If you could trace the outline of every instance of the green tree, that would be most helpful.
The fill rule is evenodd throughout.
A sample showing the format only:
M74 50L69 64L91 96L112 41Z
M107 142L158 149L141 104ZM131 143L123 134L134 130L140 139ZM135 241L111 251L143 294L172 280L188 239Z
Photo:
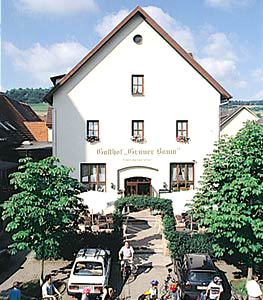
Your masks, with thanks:
M22 102L31 104L32 103L42 103L43 101L44 96L49 92L50 88L17 88L19 89L13 88L15 89L8 90L6 91L6 95L10 98L17 101L21 101Z
M63 241L63 236L71 231L76 231L79 218L79 214L75 213L76 210L83 210L84 208L82 201L78 196L80 192L80 185L78 181L69 176L72 169L59 164L59 160L53 156L48 158L35 162L30 158L19 159L20 165L17 172L10 175L11 181L17 191L10 199L3 204L3 218L8 220L6 231L11 232L12 236L13 242L10 246L14 254L18 250L28 249L35 251L36 255L41 258L41 274L40 279L43 280L44 270L44 260L47 258L57 257L61 241Z
M190 206L192 215L199 220L200 224L206 228L209 233L212 233L215 238L214 251L217 256L227 255L233 258L237 259L248 267L248 278L252 272L252 268L263 261L263 137L263 127L255 122L248 121L245 125L237 134L235 137L224 137L217 143L214 152L205 159L203 176L200 182L201 186L198 192L194 197L193 202Z

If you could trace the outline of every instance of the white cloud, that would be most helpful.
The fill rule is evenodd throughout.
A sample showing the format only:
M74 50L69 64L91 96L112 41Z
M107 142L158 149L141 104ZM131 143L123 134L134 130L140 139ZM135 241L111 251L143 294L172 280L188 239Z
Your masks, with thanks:
M209 35L202 49L201 48L202 57L199 58L198 61L211 75L217 79L220 79L220 82L224 83L229 82L237 87L242 88L246 87L246 82L240 78L240 76L237 70L238 69L237 65L238 59L237 55L235 53L233 45L229 37L225 33L217 32Z
M203 49L203 51L207 56L215 58L220 58L225 57L223 58L229 60L233 61L236 61L237 59L236 55L234 54L233 47L229 39L225 33L218 32L210 35L207 40L207 43Z
M191 52L195 52L196 48L195 47L194 36L189 26L184 25L172 17L167 13L166 13L160 8L153 6L147 6L149 7L144 7L144 10L170 35L175 39L175 41L179 43L186 51Z
M177 21L168 14L164 12L161 8L154 6L142 7L155 21L181 45L186 51L193 52L195 51L195 46L193 34L190 28L184 25ZM109 14L105 16L99 24L95 27L95 31L98 32L101 37L105 36L107 34L119 23L128 15L129 11L127 10L121 10L116 13Z
M70 42L58 43L45 47L44 47L38 43L34 44L31 48L23 50L18 48L13 44L9 42L5 42L3 46L5 52L11 59L15 67L23 72L31 74L32 78L37 80L43 84L50 84L49 77L56 75L66 73L88 53L88 49L76 42Z
M116 27L128 14L130 12L126 9L122 9L124 10L121 10L115 14L107 14L107 15L103 17L102 22L96 25L95 30L101 37L103 37Z
M90 11L97 11L97 5L95 0L53 0L13 0L15 5L18 10L23 12L30 13L46 14L57 15L70 15Z
M236 66L234 61L225 59L219 59L211 57L207 57L198 60L199 62L204 68L205 69L215 77L218 78L225 78L226 76L230 76L230 74L234 74L236 71Z
M250 4L254 0L205 0L205 3L210 6L217 8L221 8L228 9L235 6L246 6Z

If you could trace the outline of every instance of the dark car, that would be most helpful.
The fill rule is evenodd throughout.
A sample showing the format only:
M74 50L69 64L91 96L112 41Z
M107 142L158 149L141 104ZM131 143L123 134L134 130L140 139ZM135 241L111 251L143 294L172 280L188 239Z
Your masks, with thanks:
M1 248L0 249L0 266L4 266L8 264L10 256L10 254L8 250L4 248L5 249Z
M199 294L203 291L205 291L210 282L212 281L215 276L219 276L218 272L210 256L203 254L184 254L175 260L175 272L177 273L179 285L179 295L181 299L196 299Z

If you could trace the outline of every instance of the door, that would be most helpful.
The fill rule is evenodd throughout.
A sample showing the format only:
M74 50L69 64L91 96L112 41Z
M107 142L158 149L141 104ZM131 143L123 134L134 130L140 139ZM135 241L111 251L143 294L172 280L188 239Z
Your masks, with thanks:
M138 195L146 195L151 196L152 194L151 180L150 178L142 177L133 177L125 180L125 196Z

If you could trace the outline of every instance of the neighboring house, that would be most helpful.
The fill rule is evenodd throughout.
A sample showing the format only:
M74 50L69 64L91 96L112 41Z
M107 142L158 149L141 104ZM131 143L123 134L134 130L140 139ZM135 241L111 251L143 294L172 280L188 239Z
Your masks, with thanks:
M240 106L232 109L222 111L221 115L220 116L220 136L227 134L227 135L231 136L235 136L238 131L243 127L245 122L249 121L247 120L259 121L260 118L246 106Z
M11 189L8 178L9 174L15 171L18 164L18 159L24 157L29 156L35 159L40 159L51 155L51 144L43 141L47 139L47 129L44 122L40 120L40 119L30 107L26 104L9 99L5 94L0 93L0 202L5 201L11 192Z
M183 49L141 8L137 7L92 50L66 75L61 79L45 97L45 101L53 106L53 152L62 163L75 169L73 175L90 191L83 195L91 209L105 208L105 203L115 200L122 195L150 195L173 199L175 212L183 209L186 202L192 199L203 171L203 160L207 154L212 153L214 142L219 138L219 105L232 96L196 62L192 56Z
M52 142L52 107L50 106L48 106L48 111L46 121L46 125L48 128L48 141L51 142Z

